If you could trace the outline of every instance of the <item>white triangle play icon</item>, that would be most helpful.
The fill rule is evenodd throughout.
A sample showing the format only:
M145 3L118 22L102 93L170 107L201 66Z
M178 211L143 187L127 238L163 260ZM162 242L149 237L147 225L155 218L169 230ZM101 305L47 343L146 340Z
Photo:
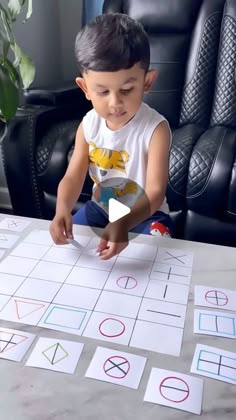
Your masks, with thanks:
M130 208L116 200L112 198L108 200L110 201L109 202L108 212L109 218L109 222L114 222L131 212Z

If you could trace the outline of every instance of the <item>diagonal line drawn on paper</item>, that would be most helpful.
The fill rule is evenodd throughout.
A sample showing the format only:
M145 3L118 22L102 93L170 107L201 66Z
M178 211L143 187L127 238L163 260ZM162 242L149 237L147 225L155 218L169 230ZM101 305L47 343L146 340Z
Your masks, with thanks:
M56 343L51 346L43 351L42 352L43 356L48 360L51 365L54 365L60 362L69 356L68 352L62 347L60 343Z
M105 374L111 377L119 379L123 379L128 373L130 369L130 365L129 361L125 358L121 356L110 356L104 363L103 367ZM112 374L107 372L110 372L112 369Z
M14 228L19 226L23 224L21 223L23 222L14 220L10 219L12 220L8 220L7 223L8 228Z
M14 301L16 306L16 311L18 319L22 319L35 312L45 307L45 305L44 304L40 304L18 300L15 299Z
M28 338L28 337L18 334L10 333L5 331L1 331L0 329L0 353L6 352L7 351L20 344Z
M213 375L232 380L236 382L236 359L224 356L219 353L215 353L206 351L202 349L199 353L199 356L197 364L197 370L200 372L204 372L209 373ZM216 357L214 360L214 355Z
M176 256L172 254L168 251L166 251L166 255L167 253L168 257L163 258L163 261L168 260L168 261L173 259L176 260L184 265L186 264L184 260L181 260L181 258L186 257L186 254L181 255L177 256Z

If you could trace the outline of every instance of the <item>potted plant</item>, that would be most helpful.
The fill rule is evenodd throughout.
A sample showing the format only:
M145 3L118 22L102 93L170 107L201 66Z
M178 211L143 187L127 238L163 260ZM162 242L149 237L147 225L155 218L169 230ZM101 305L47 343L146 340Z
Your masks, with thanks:
M23 52L16 41L13 31L13 24L19 16L23 7L25 10L25 18L23 24L32 15L32 0L9 0L7 6L4 7L3 2L0 0L0 141L6 136L7 124L16 113L19 102L19 92L21 88L28 88L34 79L35 69L31 59Z

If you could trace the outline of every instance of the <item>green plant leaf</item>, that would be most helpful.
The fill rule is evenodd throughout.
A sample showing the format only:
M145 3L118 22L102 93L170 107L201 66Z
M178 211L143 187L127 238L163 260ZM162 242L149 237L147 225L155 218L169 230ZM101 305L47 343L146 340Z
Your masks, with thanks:
M19 95L18 90L11 80L8 76L6 69L0 63L0 89L1 93L0 98L0 119L5 122L9 121L15 114L19 103Z
M8 3L8 8L10 12L12 19L15 20L15 19L19 14L21 10L21 7L20 0L9 0Z
M16 59L14 63L14 66L19 66L19 69L23 84L24 88L27 89L34 79L35 73L35 68L33 63L30 57L27 56L20 48L15 42L12 47L14 51Z
M0 39L2 42L2 47L4 59L6 59L7 56L9 51L10 43L7 38L5 34L1 29L0 31Z
M0 57L0 63L4 69L8 73L8 77L10 78L12 82L16 87L18 90L20 86L20 78L19 74L17 70L14 66L10 61L10 60L6 58L3 61Z

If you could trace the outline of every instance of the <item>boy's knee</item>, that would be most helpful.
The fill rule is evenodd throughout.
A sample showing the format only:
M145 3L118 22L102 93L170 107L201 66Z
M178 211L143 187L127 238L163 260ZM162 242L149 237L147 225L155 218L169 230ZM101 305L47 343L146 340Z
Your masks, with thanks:
M150 235L157 236L171 237L171 233L169 228L163 224L157 221L153 221L150 225L149 227L150 233Z

